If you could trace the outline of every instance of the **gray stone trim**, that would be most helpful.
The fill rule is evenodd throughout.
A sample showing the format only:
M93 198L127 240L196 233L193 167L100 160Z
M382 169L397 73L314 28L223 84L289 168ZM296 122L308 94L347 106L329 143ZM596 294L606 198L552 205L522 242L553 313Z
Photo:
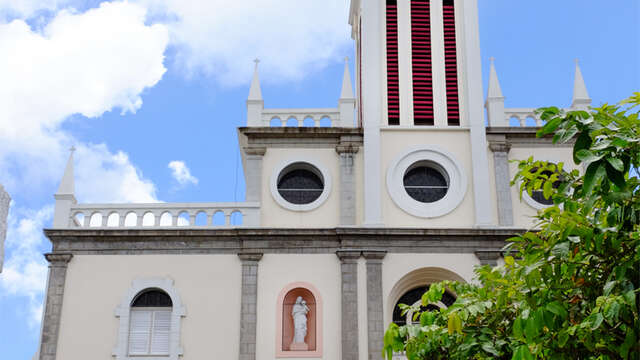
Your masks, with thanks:
M329 127L331 128L316 127L238 127L239 140L241 144L247 144L251 146L259 146L283 148L328 148L335 147L345 140L361 146L363 141L362 129L357 128Z
M45 299L45 304L39 354L39 360L56 360L57 348L62 307L67 267L73 256L71 253L49 253L44 256L50 264L49 268L47 292Z
M480 260L481 265L487 265L496 266L498 261L502 256L502 250L486 249L482 249L475 252L476 257Z
M342 355L341 360L359 360L359 355L358 308L358 288L357 284L358 272L358 260L361 255L361 250L340 250L335 253L341 261L341 319Z
M513 147L572 147L575 140L575 138L563 144L553 144L552 140L553 136L551 134L538 139L536 132L541 129L538 127L487 127L486 132L487 140L490 144L497 141L502 142L506 141Z
M263 255L260 253L240 253L238 255L242 263L241 307L241 319L239 349L239 360L255 360L256 356L257 318L257 289L258 263Z
M493 151L494 163L495 185L496 189L498 214L499 226L513 226L514 222L513 215L513 209L510 184L510 177L508 153L511 147L509 143L505 142L495 142L490 144L490 149Z
M382 263L387 251L373 250L364 250L363 255L366 260L367 278L367 315L368 337L368 360L382 360L382 355L384 331L383 308L382 279Z
M340 225L347 226L356 224L356 184L354 168L354 157L358 150L358 146L350 143L343 144L336 146L336 151L339 155L340 161Z
M253 253L288 253L327 254L346 249L378 249L393 253L473 253L479 249L492 249L499 250L504 247L507 239L527 231L523 229L435 229L347 228L320 229L266 229L176 230L145 230L141 229L129 230L82 230L78 229L52 230L44 230L53 245L53 251L77 254L127 255L148 254L224 254Z

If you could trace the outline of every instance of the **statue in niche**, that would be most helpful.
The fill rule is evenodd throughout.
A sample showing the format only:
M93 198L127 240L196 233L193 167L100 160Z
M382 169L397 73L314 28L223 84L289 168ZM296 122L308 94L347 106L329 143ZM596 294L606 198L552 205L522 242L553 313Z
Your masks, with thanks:
M295 351L308 351L308 346L305 342L305 338L307 334L307 315L310 310L305 301L301 296L298 296L294 305L292 309L292 316L294 324L294 335L292 344L290 346L290 350Z

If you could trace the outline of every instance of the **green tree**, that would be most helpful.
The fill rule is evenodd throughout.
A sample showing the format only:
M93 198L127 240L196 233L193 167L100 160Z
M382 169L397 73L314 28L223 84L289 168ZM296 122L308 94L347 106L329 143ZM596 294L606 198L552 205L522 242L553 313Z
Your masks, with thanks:
M476 269L479 285L445 282L432 285L422 298L422 306L438 303L447 288L457 294L457 301L445 310L420 312L420 306L401 305L404 312L413 311L415 324L400 326L391 323L385 334L383 356L390 360L393 352L405 351L409 360L441 359L640 359L640 325L639 316L640 294L640 182L637 177L640 164L640 92L616 105L607 105L587 111L563 111L554 107L537 110L546 123L537 136L553 135L554 144L575 140L573 147L574 162L582 165L585 171L566 171L563 165L529 159L519 162L519 170L511 184L520 184L520 192L543 191L544 197L553 199L554 205L537 213L537 230L512 238L506 248L505 265L492 268L485 266Z

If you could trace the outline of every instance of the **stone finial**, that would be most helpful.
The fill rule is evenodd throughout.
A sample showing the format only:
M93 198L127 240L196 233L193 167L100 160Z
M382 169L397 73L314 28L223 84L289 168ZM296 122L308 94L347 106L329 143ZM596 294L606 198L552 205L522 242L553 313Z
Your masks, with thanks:
M56 201L55 203L55 207L53 224L54 228L67 228L70 224L71 207L76 203L74 181L74 157L75 147L71 147L70 154L61 182L59 187L54 197Z
M579 65L579 61L577 58L575 61L575 77L574 82L573 97L571 107L575 109L579 109L586 110L591 104L592 100L589 95L587 90L583 76Z
M487 99L504 99L499 81L495 67L495 58L491 57L491 63L489 83L488 94Z
M342 85L340 99L352 99L355 97L354 96L351 83L351 79L349 69L349 58L345 57L345 61Z
M255 66L254 73L252 81L248 98L248 100L255 100L259 101L263 100L262 96L258 70L258 65L260 61L257 57L254 61L255 62Z
M55 195L73 195L74 193L74 153L76 150L76 148L72 146L70 149L70 154L61 182L57 191Z
M508 121L505 116L504 103L505 105L505 98L502 93L501 87L498 78L494 63L495 60L492 56L491 61L490 74L488 90L485 106L487 110L487 115L489 126L495 126L500 127L509 126Z

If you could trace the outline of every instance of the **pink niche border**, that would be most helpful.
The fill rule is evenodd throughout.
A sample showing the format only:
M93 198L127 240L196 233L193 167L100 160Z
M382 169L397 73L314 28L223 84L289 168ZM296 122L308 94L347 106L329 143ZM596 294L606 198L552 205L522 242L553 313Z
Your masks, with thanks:
M289 284L282 289L278 296L276 314L276 358L318 358L322 357L323 341L323 308L322 299L319 292L312 284L305 282L295 282ZM282 342L283 306L284 299L287 293L296 288L303 288L309 290L315 298L316 302L316 351L282 351Z

